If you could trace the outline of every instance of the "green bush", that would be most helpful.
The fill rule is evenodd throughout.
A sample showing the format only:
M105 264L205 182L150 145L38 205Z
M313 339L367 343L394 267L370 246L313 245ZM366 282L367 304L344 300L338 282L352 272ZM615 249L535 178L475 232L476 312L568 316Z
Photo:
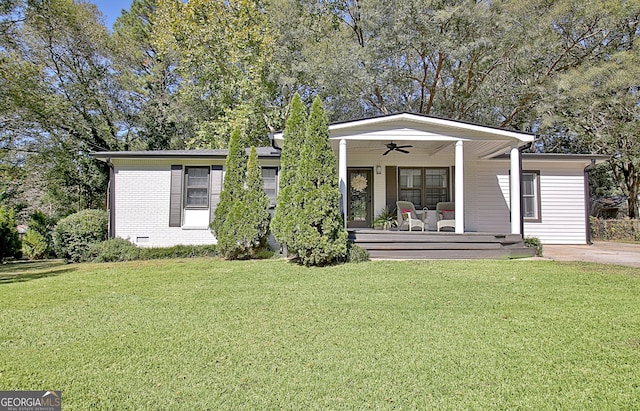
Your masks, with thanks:
M270 220L269 207L270 200L264 191L263 186L262 172L255 147L252 145L247 165L247 172L246 189L244 190L243 197L231 214L234 220L241 222L236 227L235 235L236 247L234 253L234 258L254 258L258 250L262 249L266 246ZM237 209L242 210L240 215L235 214Z
M0 206L0 262L7 258L21 258L21 243L18 235L15 218L14 210L10 209L3 205L4 206Z
M23 253L31 260L36 260L43 259L47 257L49 253L49 241L42 234L37 231L29 229L27 233L23 239L22 246Z
M347 260L350 263L358 263L368 261L371 259L367 250L357 245L352 243L348 243L348 247Z
M536 256L542 257L543 253L543 246L541 242L538 238L534 237L528 237L524 239L524 242L527 247L535 248L536 250Z
M225 172L223 184L223 189L220 194L220 200L216 208L213 221L210 223L210 227L217 239L219 253L228 258L237 258L241 252L237 234L243 223L243 216L246 212L243 204L245 182L247 167L247 156L242 144L244 139L239 130L235 129L230 138L227 158L225 164Z
M140 260L141 256L141 249L126 239L118 238L114 238L96 244L92 244L87 255L87 259L96 262L114 262Z
M106 240L107 234L107 224L108 216L106 211L98 210L84 210L60 220L53 231L53 235L54 249L57 256L71 262L80 262L89 260L91 257L91 249L95 244Z
M28 231L23 240L23 252L28 258L34 260L46 258L51 254L52 248L52 243L51 228L53 225L53 221L43 213L39 211L35 211L31 216L28 226Z
M140 259L148 260L153 259L187 258L202 257L214 257L218 256L217 246L213 245L177 245L170 247L146 248L139 248L140 252Z
M287 250L287 244L292 244L296 223L295 217L300 205L295 202L296 180L306 176L300 175L299 164L302 148L304 144L304 137L307 120L306 108L297 91L290 104L289 113L283 134L284 139L280 156L281 166L279 180L279 189L276 209L270 226L275 238L282 246L283 250Z
M335 155L329 141L328 118L320 100L317 96L311 107L299 162L299 176L294 183L294 201L297 206L291 217L292 235L287 246L299 263L309 266L323 266L346 260L348 236L340 209L341 194L339 189Z
M215 245L178 245L170 247L142 248L138 247L126 239L116 238L97 243L92 245L87 254L87 259L96 262L119 262L141 260L149 260L179 258L210 257L214 257L218 255Z

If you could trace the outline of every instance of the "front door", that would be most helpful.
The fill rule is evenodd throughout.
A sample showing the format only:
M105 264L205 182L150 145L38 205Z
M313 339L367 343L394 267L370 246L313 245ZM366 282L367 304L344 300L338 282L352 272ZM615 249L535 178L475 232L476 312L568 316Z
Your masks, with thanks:
M372 198L373 184L372 177L373 173L371 168L348 168L348 185L347 189L348 195L348 219L347 226L350 228L360 228L371 227L372 219Z

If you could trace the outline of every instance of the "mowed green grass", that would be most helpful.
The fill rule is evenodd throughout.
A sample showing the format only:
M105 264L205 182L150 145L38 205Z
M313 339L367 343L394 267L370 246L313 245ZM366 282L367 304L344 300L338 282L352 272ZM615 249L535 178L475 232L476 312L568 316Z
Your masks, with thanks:
M640 409L640 269L611 266L533 261L380 261L323 268L306 268L280 261L224 262L212 258L111 264L37 266L21 273L17 266L0 268L0 390L62 390L64 410L107 409L127 410L270 409Z

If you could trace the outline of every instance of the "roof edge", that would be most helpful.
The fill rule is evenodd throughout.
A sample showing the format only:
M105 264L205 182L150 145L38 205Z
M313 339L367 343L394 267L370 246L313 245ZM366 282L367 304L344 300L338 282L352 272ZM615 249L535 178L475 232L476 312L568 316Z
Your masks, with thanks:
M610 156L599 154L574 154L552 153L520 153L523 160L559 161L594 161L599 164L608 160ZM494 160L509 160L510 156L507 154L503 154L490 159Z
M167 150L145 151L114 151L92 152L88 155L100 161L108 161L111 159L162 159L185 158L201 158L226 159L228 153L228 149L214 149L210 150ZM256 147L259 158L279 158L281 154L272 147ZM250 149L246 148L248 154Z
M455 126L472 130L487 132L493 131L493 132L525 142L535 141L538 134L493 126L483 124L428 115L420 113L399 112L396 113L336 122L329 124L329 131L339 130L359 126L366 124L375 124L388 122L401 119L426 123L430 123L434 125L442 125L451 127ZM284 131L282 130L269 135L272 138L282 139Z

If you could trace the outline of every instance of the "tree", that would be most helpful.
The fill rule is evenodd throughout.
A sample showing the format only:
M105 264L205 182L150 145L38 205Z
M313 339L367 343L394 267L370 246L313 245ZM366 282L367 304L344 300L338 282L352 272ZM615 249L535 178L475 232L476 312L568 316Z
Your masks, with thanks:
M268 24L268 19L261 0L192 0L186 3L169 0L161 2L157 17L160 50L174 50L180 57L180 63L177 69L182 78L178 97L198 114L193 126L197 127L194 137L186 142L189 148L205 147L226 148L231 131L238 128L246 135L248 144L265 143L267 130L281 126L280 109L277 96L277 87L270 77L270 66L272 62L273 37Z
M271 228L277 241L282 244L285 253L287 244L291 243L295 221L294 216L298 206L294 201L295 197L296 180L299 176L299 164L301 152L303 146L307 117L306 109L297 91L290 104L289 114L283 134L284 140L281 152L281 166L279 182L279 192L274 217Z
M5 205L0 205L0 262L7 258L18 258L20 255L21 245L18 234L16 225L14 209L10 209Z
M463 1L419 0L407 2L340 0L322 2L287 0L273 0L269 10L273 27L278 34L276 51L280 81L282 88L299 89L306 95L317 94L324 98L331 120L336 121L404 111L421 113L523 130L533 130L537 120L535 108L556 76L586 62L593 62L602 54L603 45L617 42L616 34L607 32L612 2L585 3L579 0L534 0L526 2L502 1Z
M126 111L125 102L113 75L108 31L100 22L96 7L88 3L76 3L71 0L52 0L43 2L28 2L17 12L23 17L12 26L12 38L0 37L0 83L3 97L0 105L1 139L21 162L21 166L36 165L41 178L37 183L47 189L50 198L54 199L60 214L68 214L71 206L81 204L83 208L103 205L108 172L108 166L89 157L89 152L99 150L118 150L127 148L126 136L121 135L121 113Z
M347 234L340 209L341 195L339 189L335 155L329 142L328 118L320 100L317 96L311 108L307 124L304 143L300 158L298 175L295 180L294 201L297 207L293 217L294 225L290 247L303 265L327 265L345 258L347 250Z
M229 147L226 161L223 188L220 194L220 200L217 206L214 214L214 218L210 225L213 232L217 239L217 246L221 253L227 257L234 258L237 247L237 241L236 234L238 227L240 214L245 211L240 209L243 205L245 177L247 168L247 159L246 152L243 147L243 141L239 128L233 131L229 143Z
M155 39L161 35L157 21L158 0L134 0L129 11L124 10L115 23L112 41L116 57L114 64L120 86L125 90L128 101L128 109L125 113L128 126L127 131L141 148L152 150L171 149L181 149L185 147L185 141L195 137L194 116L178 97L181 78L178 73L179 57L175 50L162 48Z
M638 197L640 193L640 102L637 80L640 76L640 43L631 49L617 52L610 57L606 63L595 66L587 66L576 69L562 78L550 104L549 115L547 120L551 126L557 128L559 123L571 130L569 141L564 144L575 144L573 140L578 140L580 145L586 146L589 152L611 155L609 163L618 186L628 199L629 217L638 218Z
M252 145L247 165L246 189L242 201L243 207L243 213L238 216L242 224L237 234L238 241L241 245L242 257L254 257L257 251L266 247L270 218L269 210L270 200L264 190L264 185L262 175L262 170L255 147Z

